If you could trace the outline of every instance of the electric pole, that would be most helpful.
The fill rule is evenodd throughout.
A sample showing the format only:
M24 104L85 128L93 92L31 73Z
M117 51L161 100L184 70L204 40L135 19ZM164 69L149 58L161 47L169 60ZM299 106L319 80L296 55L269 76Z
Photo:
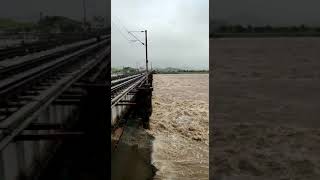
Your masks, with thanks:
M148 74L148 49L147 34L147 30L143 30L145 31L128 31L129 34L133 36L133 37L143 45L144 45L146 50L145 49L146 53L146 62L145 60L146 64L146 75L149 75ZM145 34L145 43L144 43L137 38L137 37L132 34L132 32L144 32ZM148 76L147 76L146 83L148 84Z
M109 11L108 4L108 0L106 0L106 9L105 22L105 28L109 27L108 26L108 15Z
M146 55L146 71L148 74L148 52L147 45L148 47L147 40L147 30L145 30L145 41Z
M83 0L83 26L85 29L86 25L86 0Z

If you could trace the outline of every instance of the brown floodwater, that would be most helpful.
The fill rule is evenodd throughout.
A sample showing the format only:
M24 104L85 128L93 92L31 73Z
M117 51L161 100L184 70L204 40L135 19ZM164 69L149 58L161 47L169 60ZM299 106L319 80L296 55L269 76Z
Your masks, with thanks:
M133 114L126 117L128 121L123 135L116 151L112 153L112 161L111 165L112 173L112 180L145 180L153 179L170 180L185 179L204 180L209 178L209 108L208 100L209 82L208 74L188 74L162 75L154 75L153 85L154 89L152 99L152 104L153 112L150 118L150 130L143 129L140 124L142 118Z
M158 75L154 75L153 85L154 87L152 103L153 111L150 121L150 129L148 133L153 136L152 145L151 162L157 170L154 179L208 179L209 175L209 98L209 78L208 74L174 74Z
M222 38L210 40L210 69L215 71L214 76L210 76L210 83L214 84L214 92L210 91L210 113L210 146L210 175L213 180L229 179L236 180L249 180L253 179L270 180L320 180L320 160L319 156L320 148L320 129L319 117L320 93L319 52L320 38Z

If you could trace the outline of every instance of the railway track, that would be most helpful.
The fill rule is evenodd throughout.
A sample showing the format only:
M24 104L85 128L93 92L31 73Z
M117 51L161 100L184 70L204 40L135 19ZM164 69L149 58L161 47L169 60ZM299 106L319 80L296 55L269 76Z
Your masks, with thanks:
M112 141L111 146L111 150L114 151L116 150L125 129L127 123L127 119L122 117L128 112L130 106L134 105L141 105L141 100L138 98L149 98L147 97L141 97L141 93L139 93L140 90L145 88L147 89L151 87L146 86L146 82L147 78L149 78L151 74L144 72L139 72L141 73L130 75L121 75L117 77L113 77L111 83L111 109L112 113L111 122L111 139ZM139 106L139 108L144 108L146 107Z
M118 102L122 100L130 91L141 86L144 82L146 80L147 76L145 73L139 73L141 74L137 74L126 77L121 78L111 81L111 108L117 105Z
M63 44L60 42L56 42L50 41L52 42L40 42L29 44L23 45L16 47L12 47L0 50L0 60L2 60L18 56L22 56L31 53L33 53L41 51L58 46Z
M120 121L120 117L125 114L129 106L133 105L135 101L135 94L138 90L139 88L143 87L149 74L148 75L144 72L140 72L139 74L129 75L125 77L121 76L121 78L115 78L117 79L111 81L111 110L113 114L111 120L111 125L112 131L116 131L116 130L122 122Z
M34 67L34 66L38 66L42 64L47 63L72 52L76 51L77 49L81 49L96 42L96 40L92 39L90 40L84 41L67 45L53 49L37 54L30 55L16 60L8 59L9 60L0 61L0 80L2 80L13 75Z
M74 44L64 48L55 50L41 56L34 58L27 58L21 59L16 62L1 62L0 69L0 151L4 149L9 143L13 141L35 120L37 116L63 93L69 88L81 80L86 74L90 73L93 69L98 72L104 69L100 66L110 52L110 39L106 38L99 41L84 41L81 43Z
M57 39L45 41L41 40L42 41L27 44L23 44L19 46L15 47L9 47L4 49L0 49L0 61L7 59L13 58L18 56L22 56L33 53L39 52L67 44L76 42L81 40L80 38L72 39L64 38L60 37L60 39ZM85 38L88 39L90 38Z
M111 78L112 82L114 80L125 78L133 75L140 74L143 72L134 72L136 73L132 73L118 74L111 74Z

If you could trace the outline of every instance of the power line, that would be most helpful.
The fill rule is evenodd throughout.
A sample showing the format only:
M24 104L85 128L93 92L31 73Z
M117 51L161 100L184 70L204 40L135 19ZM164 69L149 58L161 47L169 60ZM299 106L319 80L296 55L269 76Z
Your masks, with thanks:
M116 24L116 22L115 24L112 20L112 22L116 28L117 32L118 30L119 32L123 38L124 38L131 44L138 41L139 40L132 40L127 37L119 28ZM136 48L138 48L137 44L134 44Z
M122 21L117 17L115 17L118 21L120 25L124 28L126 32L129 32L127 28L123 25L124 24L120 22Z
M144 44L139 38L135 36L132 32L141 32L139 31L128 31L128 29L120 22L119 18L116 17L116 20L117 18L119 22L128 34L132 36L135 40L132 40L130 39L125 35L123 33L116 23L112 20L112 22L115 26L116 28L126 40L130 43L137 42L137 41L141 43L143 46Z
M129 31L123 24L122 22L121 24L121 20L117 17L115 17L121 25L125 30L125 32L126 30L128 34L132 36L132 37L136 39L137 42L138 41L143 45L145 44L131 32L141 32L139 31ZM135 41L131 41L134 42L135 42Z
M115 24L113 20L112 23L114 24L116 28L125 39L130 42L131 40L123 34L123 33L116 24L116 22Z
M143 30L139 31L128 31L128 29L120 22L119 18L116 17L122 26L128 33L128 34L132 36L135 40L130 40L126 38L129 42L134 42L139 41L144 47L145 45L146 51L146 73L148 73L148 53L147 48L148 50L147 46L148 42L147 44L147 30L141 31ZM132 33L135 32L141 32L139 33L143 32L145 35L145 43L144 43L137 37ZM148 77L146 80L146 81L148 85ZM119 30L124 37L126 37L122 34L121 30ZM114 24L116 24L113 21L111 22Z
M133 33L129 31L127 32L131 35L138 41L143 45L144 45L144 43L134 35L133 34Z

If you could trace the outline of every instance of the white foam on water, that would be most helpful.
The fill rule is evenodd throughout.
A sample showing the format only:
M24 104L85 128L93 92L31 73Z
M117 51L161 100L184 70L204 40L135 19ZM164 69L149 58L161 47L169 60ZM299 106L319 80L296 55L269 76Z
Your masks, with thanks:
M208 74L180 74L178 75L154 75L153 109L153 113L150 119L150 124L151 128L148 132L154 136L152 158L152 163L158 170L154 179L208 179L209 173L209 117L208 90L209 86L208 81Z

